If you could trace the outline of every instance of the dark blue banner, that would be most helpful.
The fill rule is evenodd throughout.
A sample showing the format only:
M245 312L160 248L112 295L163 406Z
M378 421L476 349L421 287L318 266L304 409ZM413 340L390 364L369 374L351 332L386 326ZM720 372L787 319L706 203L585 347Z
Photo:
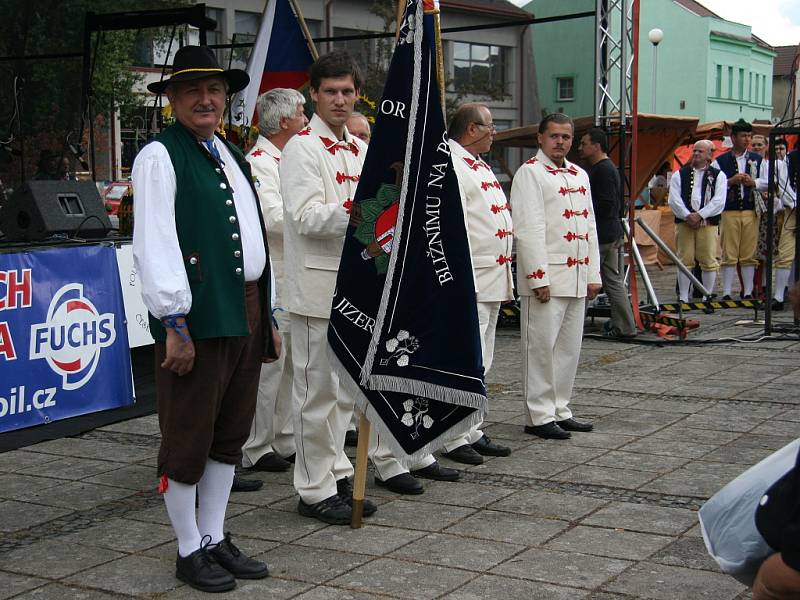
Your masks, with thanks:
M434 20L419 0L409 0L379 106L379 113L354 200L355 226L348 229L340 264L328 335L341 383L355 396L356 403L398 455L421 456L438 448L482 419L486 404L474 280L459 189L450 154L437 76Z
M0 254L0 432L15 430L75 416L133 404L130 354L122 295L114 247L88 246L77 248L61 248Z

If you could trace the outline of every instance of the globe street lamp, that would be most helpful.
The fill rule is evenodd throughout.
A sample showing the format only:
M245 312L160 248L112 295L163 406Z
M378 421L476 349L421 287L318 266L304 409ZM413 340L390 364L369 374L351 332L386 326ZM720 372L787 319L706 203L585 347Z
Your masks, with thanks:
M657 86L656 88L657 76L657 50L659 43L664 39L664 32L658 28L654 28L649 31L648 36L649 40L653 45L653 61L652 74L651 111L654 115L656 112L656 94Z

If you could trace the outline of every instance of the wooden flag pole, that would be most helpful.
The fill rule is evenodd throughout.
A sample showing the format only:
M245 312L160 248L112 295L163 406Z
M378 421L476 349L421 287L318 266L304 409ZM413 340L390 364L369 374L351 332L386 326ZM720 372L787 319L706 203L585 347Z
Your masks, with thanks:
M443 57L443 52L441 34L441 26L440 15L441 9L437 6L434 15L435 44L437 71L437 76L440 92L442 109L446 120L446 102L445 75Z
M407 0L399 0L397 8L396 19L396 35L395 37L396 43L399 39L400 31L404 14L407 6Z
M319 54L308 28L297 0L289 0L307 43L313 59L315 61L319 59Z
M371 426L365 415L361 413L359 423L353 491L353 500L351 522L351 528L357 529L362 527L363 506L365 495L369 439Z

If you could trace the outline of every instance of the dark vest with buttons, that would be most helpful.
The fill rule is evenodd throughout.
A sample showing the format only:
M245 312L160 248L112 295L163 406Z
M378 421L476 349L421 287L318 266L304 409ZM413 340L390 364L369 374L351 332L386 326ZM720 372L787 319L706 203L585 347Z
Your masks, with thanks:
M193 339L247 336L249 332L245 303L245 288L243 253L238 217L230 184L223 170L198 142L194 134L177 122L165 130L154 139L164 145L170 157L176 178L175 215L177 235L192 296L192 306L187 318L189 332ZM260 288L266 355L274 355L271 332L270 281L269 256L264 223L260 208L256 206L267 256L266 266L258 282ZM238 149L217 135L216 142L227 147L250 184L254 198L257 198L249 164ZM150 315L150 331L156 341L163 342L167 335L161 322Z
M739 190L742 186L737 185L728 187L725 207L724 211L733 210L755 210L754 198L751 193L755 188L743 187L743 192L741 198L739 198ZM737 167L734 153L731 151L717 157L716 161L720 168L726 175L729 179L737 173ZM761 163L764 157L746 150L745 157L746 172L748 172L750 161L755 161L757 172L760 171Z
M690 186L692 171L692 164L687 164L679 170L681 181L681 197L686 207L690 212L694 212L691 201L692 191ZM706 205L706 192L708 185L709 179L712 178L712 190L714 189L716 178L721 171L713 167L709 166L704 172L701 184L701 208ZM707 218L706 222L711 225L718 225L720 221L720 215ZM675 220L676 223L684 222L684 220L676 217Z

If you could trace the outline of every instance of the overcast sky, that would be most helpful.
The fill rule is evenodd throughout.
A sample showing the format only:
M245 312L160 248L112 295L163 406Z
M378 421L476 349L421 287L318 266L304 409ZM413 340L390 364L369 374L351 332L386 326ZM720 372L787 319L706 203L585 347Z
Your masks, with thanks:
M751 26L754 34L760 37L770 44L775 46L788 45L795 45L800 43L800 0L700 0L702 4L726 19ZM510 0L518 5L528 4L529 0Z

